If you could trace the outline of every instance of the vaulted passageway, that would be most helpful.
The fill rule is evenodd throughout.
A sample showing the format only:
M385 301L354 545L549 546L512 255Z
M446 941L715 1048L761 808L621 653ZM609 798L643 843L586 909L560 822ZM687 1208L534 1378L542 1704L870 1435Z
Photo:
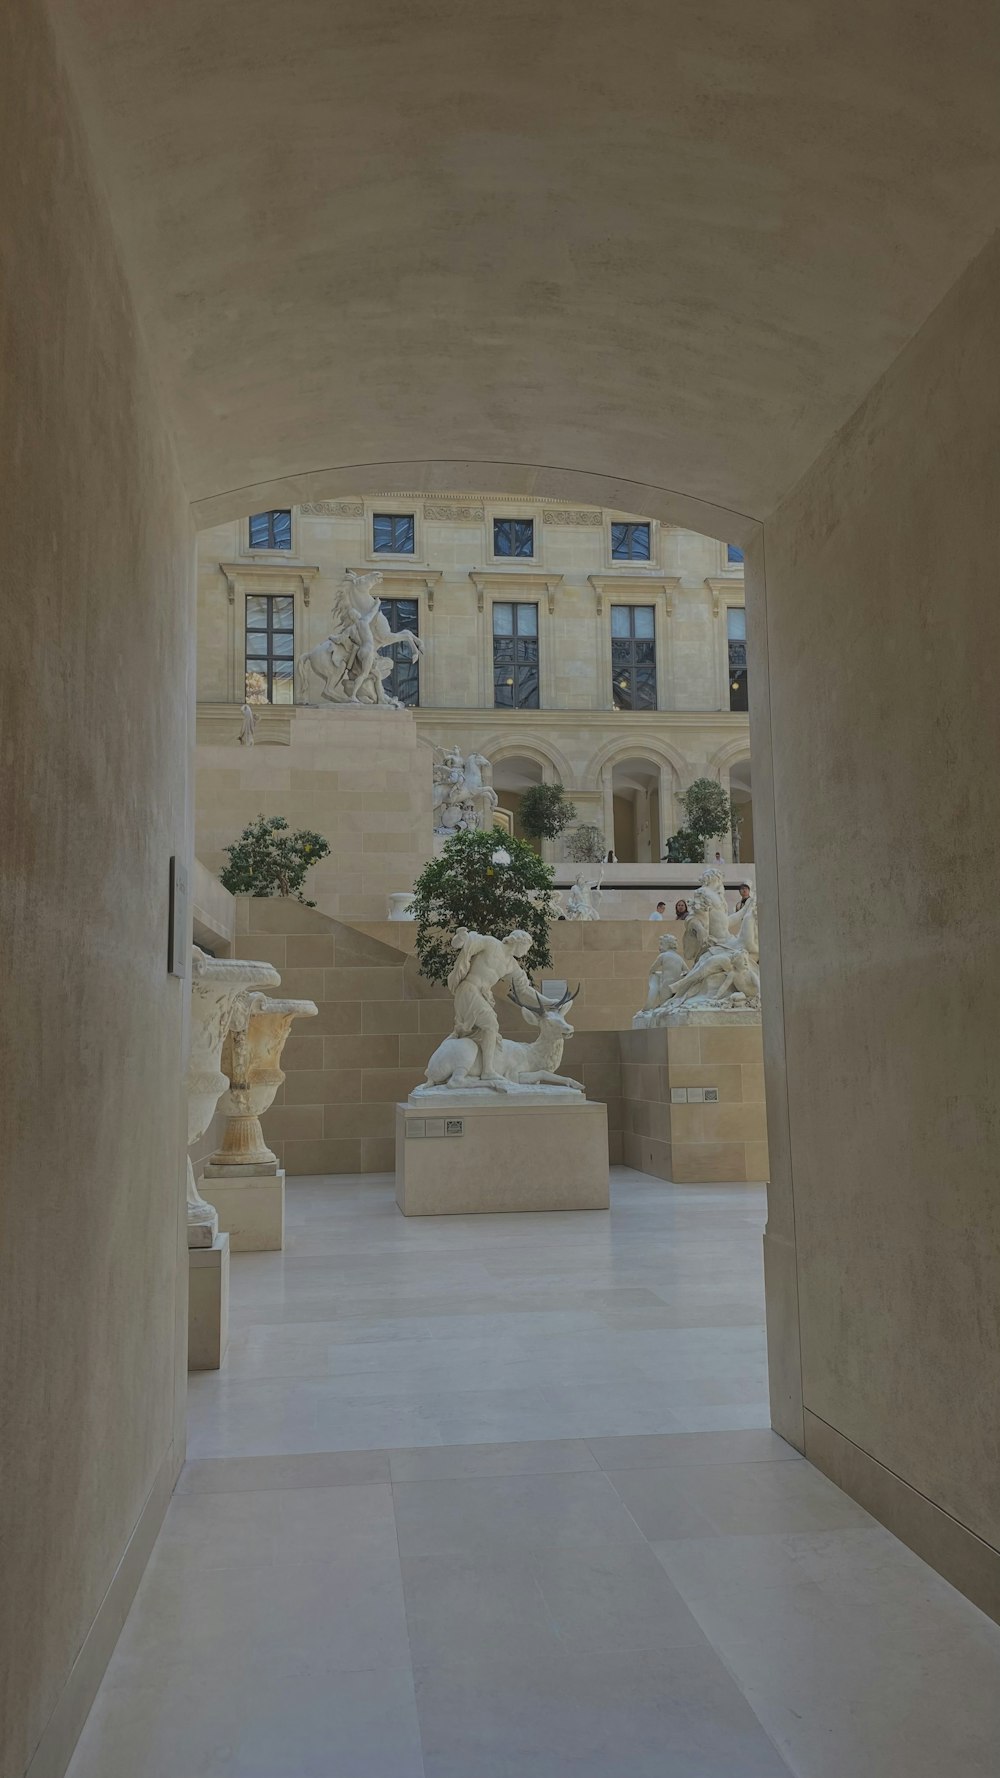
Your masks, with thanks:
M5 1527L3 1770L63 1771L184 1459L183 1064L186 1004L164 954L170 860L189 853L193 525L369 487L531 489L688 525L747 549L755 855L761 894L772 1172L766 1254L773 1425L994 1615L1000 1615L1000 1512L996 1497L997 1291L994 862L997 745L995 560L1000 182L1000 19L984 0L947 16L908 7L713 4L682 14L643 3L522 10L427 0L400 9L291 0L279 22L261 0L149 7L140 0L12 0L0 22L5 400L0 445L9 516L1 711L7 768L3 924L9 1146L4 1201Z

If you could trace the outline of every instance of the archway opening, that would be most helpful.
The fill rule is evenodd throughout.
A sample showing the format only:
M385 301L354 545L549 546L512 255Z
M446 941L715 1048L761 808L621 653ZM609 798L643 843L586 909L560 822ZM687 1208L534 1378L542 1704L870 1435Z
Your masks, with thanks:
M738 761L730 768L729 779L733 811L733 857L735 862L753 863L755 859L752 790L752 770L750 756Z
M500 809L507 811L511 819L511 830L516 838L523 839L536 850L540 850L540 841L524 834L520 819L520 806L525 790L544 781L542 767L536 760L524 755L512 755L497 761L493 769L493 786L499 800Z
M614 848L618 860L623 863L645 863L657 861L661 855L661 824L659 802L660 773L657 765L644 758L630 758L615 763L612 773Z

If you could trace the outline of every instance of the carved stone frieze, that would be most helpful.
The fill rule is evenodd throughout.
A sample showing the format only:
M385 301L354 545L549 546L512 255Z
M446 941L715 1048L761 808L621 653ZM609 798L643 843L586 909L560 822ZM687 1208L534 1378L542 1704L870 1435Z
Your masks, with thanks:
M437 503L425 503L424 516L426 520L447 521L484 522L484 507L471 504Z
M362 517L364 513L363 503L359 501L339 500L341 501L322 501L302 504L299 509L301 513L307 516L328 517Z
M600 527L602 523L602 515L600 511L556 508L543 509L543 523L565 526Z

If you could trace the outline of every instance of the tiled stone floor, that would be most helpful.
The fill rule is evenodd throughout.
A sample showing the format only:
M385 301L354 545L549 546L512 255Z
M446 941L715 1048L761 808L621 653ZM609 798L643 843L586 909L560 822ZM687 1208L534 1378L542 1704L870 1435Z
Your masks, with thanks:
M767 1429L760 1251L764 1204L756 1187L675 1187L618 1169L608 1214L403 1221L384 1179L293 1182L286 1253L234 1258L231 1348L224 1372L191 1379L189 1462L75 1758L70 1778L788 1778L994 1778L1000 1767L1000 1631Z

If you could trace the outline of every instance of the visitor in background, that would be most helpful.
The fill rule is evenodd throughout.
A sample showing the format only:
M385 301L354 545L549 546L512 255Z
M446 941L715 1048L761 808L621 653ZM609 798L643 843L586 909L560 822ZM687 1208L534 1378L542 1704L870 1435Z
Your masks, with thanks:
M648 917L649 921L661 921L665 919L666 915L666 903L661 900L656 904L656 908Z
M688 916L688 905L685 899L679 899L675 904L675 918L680 921L686 920Z
M616 855L613 850L609 850L606 859L606 863L613 864L618 862Z
M750 885L741 882L738 886L738 900L735 912L738 913L742 912L751 897Z
M717 850L714 856L712 867L724 875L726 866L721 853Z

